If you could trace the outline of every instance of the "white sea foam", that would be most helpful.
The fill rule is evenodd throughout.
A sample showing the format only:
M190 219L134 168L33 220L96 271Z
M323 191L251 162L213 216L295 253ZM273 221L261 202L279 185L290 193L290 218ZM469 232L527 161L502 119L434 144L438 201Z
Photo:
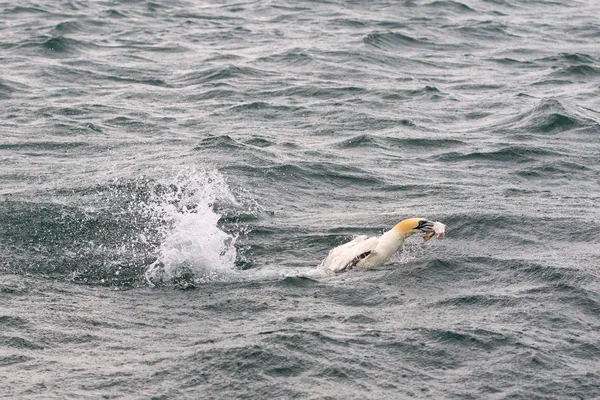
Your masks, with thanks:
M147 212L152 214L152 218L159 218L161 222L161 234L162 240L159 247L157 260L147 268L145 275L150 285L160 282L169 282L185 276L187 281L191 280L196 283L232 278L236 275L235 264L237 254L235 246L237 236L226 232L220 228L218 223L221 216L215 209L215 204L238 206L238 202L230 190L224 177L217 170L189 169L179 173L173 181L166 183L170 189L160 194L156 194L157 198L149 203Z

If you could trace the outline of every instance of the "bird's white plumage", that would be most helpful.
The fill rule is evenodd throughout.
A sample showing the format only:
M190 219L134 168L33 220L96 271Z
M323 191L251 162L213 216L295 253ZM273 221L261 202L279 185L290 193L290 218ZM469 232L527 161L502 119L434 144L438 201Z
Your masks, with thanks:
M392 229L377 237L358 236L351 241L341 245L331 250L321 265L325 270L335 273L344 272L355 267L358 268L370 268L379 266L387 262L392 256L403 245L405 238L416 233L426 234L424 238L426 241L434 235L441 240L445 235L446 226L438 221L434 223L420 218L412 218L400 222Z
M351 241L335 248L331 250L327 258L323 261L322 265L328 270L335 272L340 272L344 270L348 264L358 256L366 252L375 250L379 242L379 238L375 237L367 237L366 234L355 238Z

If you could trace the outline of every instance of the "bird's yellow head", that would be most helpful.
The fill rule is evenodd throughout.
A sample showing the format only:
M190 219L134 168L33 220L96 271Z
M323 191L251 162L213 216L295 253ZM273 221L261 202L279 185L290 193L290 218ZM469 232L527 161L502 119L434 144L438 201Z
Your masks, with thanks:
M433 236L434 232L433 227L434 223L426 219L422 218L410 218L402 221L395 225L393 229L396 232L406 237L419 233L424 234L427 239Z

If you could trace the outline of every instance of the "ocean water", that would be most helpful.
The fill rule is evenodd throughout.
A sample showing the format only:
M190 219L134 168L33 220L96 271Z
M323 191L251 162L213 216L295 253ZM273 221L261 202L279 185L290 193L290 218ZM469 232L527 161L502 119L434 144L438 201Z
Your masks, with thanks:
M0 398L23 399L405 399L591 399L600 397L600 3L594 0L239 1L58 0L46 1L0 1ZM445 222L449 231L444 241L411 238L389 265L330 276L318 267L330 249L360 234L378 235L403 219L415 215Z

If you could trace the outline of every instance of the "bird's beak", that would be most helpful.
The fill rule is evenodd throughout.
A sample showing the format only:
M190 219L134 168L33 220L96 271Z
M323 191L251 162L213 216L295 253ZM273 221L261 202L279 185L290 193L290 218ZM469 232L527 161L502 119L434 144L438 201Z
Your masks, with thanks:
M416 229L424 233L424 241L427 241L432 238L435 234L435 232L433 228L434 227L434 223L430 221L422 220Z

